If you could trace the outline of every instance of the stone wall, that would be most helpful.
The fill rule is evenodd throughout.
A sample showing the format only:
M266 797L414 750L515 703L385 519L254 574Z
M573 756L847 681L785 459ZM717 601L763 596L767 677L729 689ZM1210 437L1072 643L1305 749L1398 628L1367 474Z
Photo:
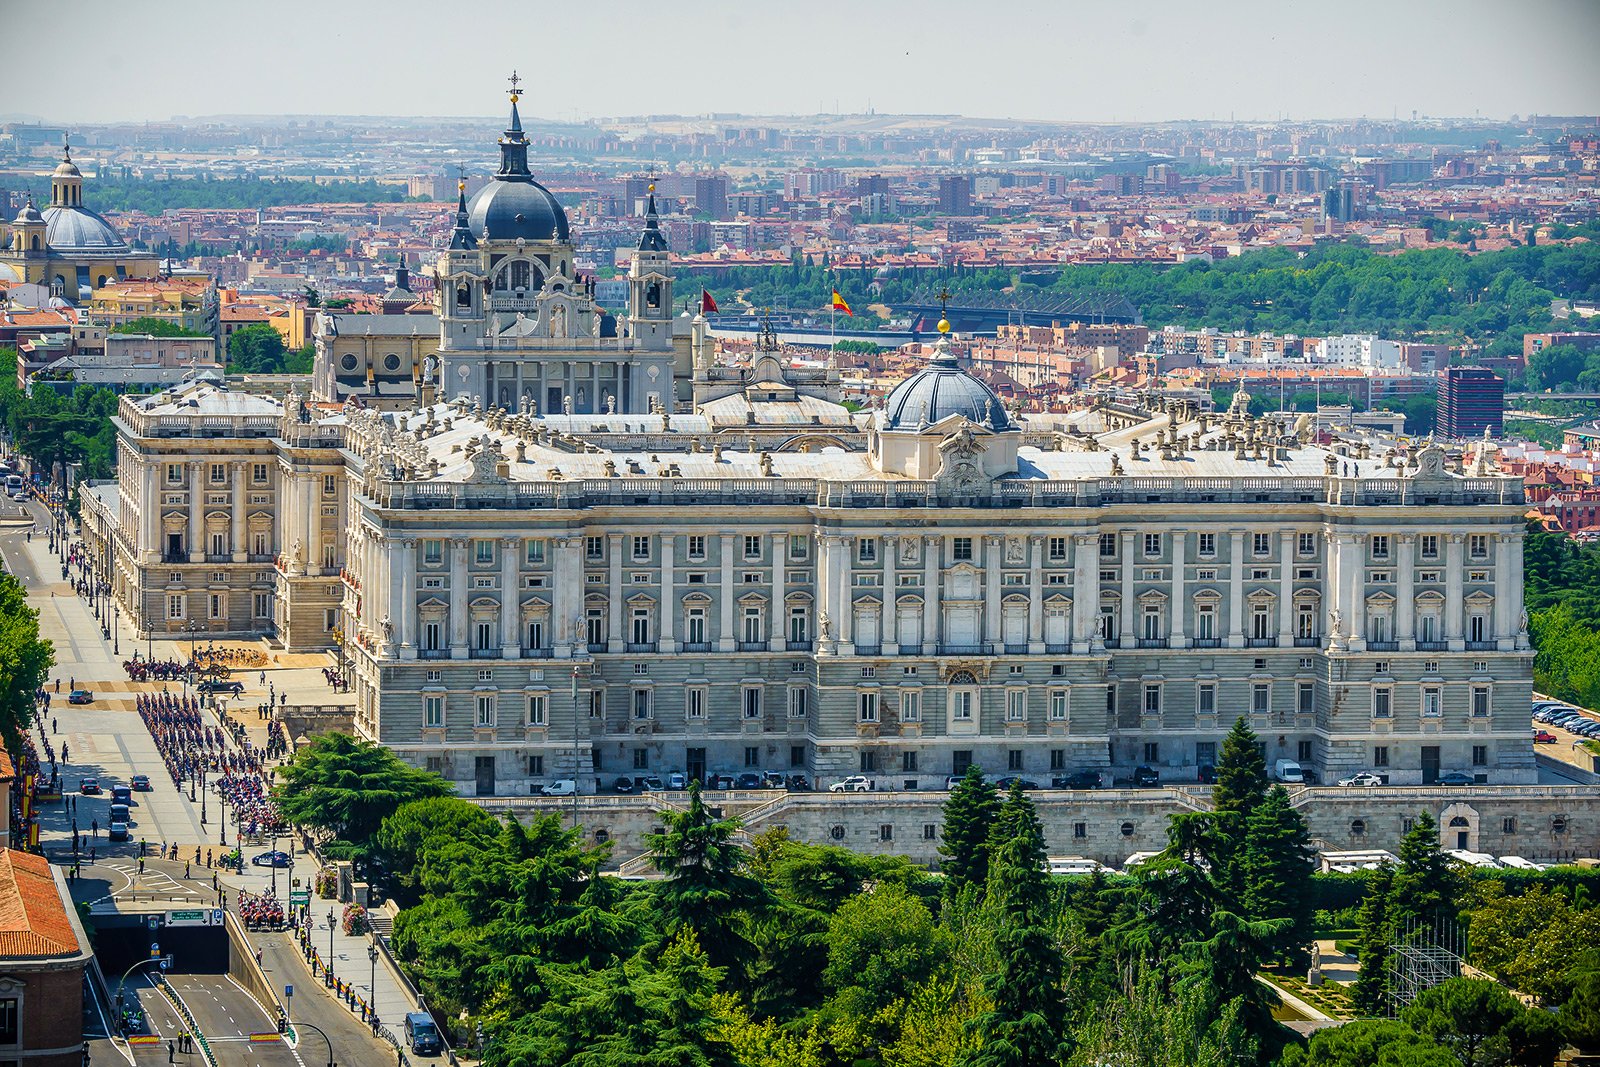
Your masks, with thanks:
M1416 817L1425 810L1440 823L1442 846L1548 862L1600 855L1600 795L1584 786L1509 786L1467 789L1311 787L1294 792L1295 805L1306 817L1317 848L1330 851L1383 849L1394 853ZM750 836L783 825L794 839L815 844L835 844L866 853L903 855L919 863L937 866L945 792L796 793L719 791L706 793L708 805L720 815L741 817ZM1120 868L1131 854L1164 848L1170 814L1209 809L1208 789L1163 789L1041 792L1033 794L1051 856L1084 856ZM569 821L575 811L588 841L611 843L613 867L645 853L644 835L661 828L660 809L682 807L686 794L670 792L632 797L526 798L483 798L475 800L495 813L557 813Z

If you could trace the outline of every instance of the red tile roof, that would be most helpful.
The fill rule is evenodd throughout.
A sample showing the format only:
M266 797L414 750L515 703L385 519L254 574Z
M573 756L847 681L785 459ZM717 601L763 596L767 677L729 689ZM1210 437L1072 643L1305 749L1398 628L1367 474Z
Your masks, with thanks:
M44 857L7 849L0 851L0 958L12 960L76 956L83 951L49 863Z

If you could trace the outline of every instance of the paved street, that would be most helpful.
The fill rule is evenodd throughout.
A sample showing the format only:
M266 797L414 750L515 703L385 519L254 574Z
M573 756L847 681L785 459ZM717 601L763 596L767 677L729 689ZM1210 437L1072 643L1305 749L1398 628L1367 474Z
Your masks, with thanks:
M40 615L40 631L56 648L50 709L36 728L55 748L64 789L63 802L43 808L40 841L54 862L71 860L75 828L79 835L80 875L73 885L75 899L93 904L157 898L181 905L215 902L220 888L232 909L241 890L259 894L274 889L285 902L292 879L311 880L315 865L285 837L274 844L294 854L292 869L246 866L242 874L216 872L207 862L226 851L217 794L193 796L176 787L136 709L139 693L185 690L181 682L130 682L121 664L135 651L158 660L188 658L191 644L182 640L139 641L129 627L118 624L115 645L106 639L88 601L74 594L47 542L45 509L29 504L38 526L30 542L23 509L7 501L0 509L0 560L23 584ZM252 998L222 975L172 975L224 1067L325 1064L324 1040L307 1027L302 1033L298 1054L281 1042L250 1042L249 1033L271 1030L275 1024ZM295 986L291 1017L321 1028L331 1037L340 1064L388 1064L396 1061L395 1052L313 978L291 933L251 934L262 955L262 966L281 998L285 984ZM290 703L333 704L349 698L330 691L321 673L326 657L278 654L265 668L235 672L247 689L233 704L254 745L264 745L267 725L254 714L258 704L287 691ZM398 984L380 965L375 996L366 939L335 932L334 973L354 983L358 996L376 1005L380 1019L398 1034L408 1004ZM131 841L115 844L107 840L111 785L129 785L135 773L149 776L151 791L133 793ZM149 1011L154 1033L175 1035L181 1026L164 997L143 982L136 994ZM127 1059L96 1022L90 1026L94 1063ZM165 1043L129 1046L139 1064L168 1062ZM96 699L86 705L70 705L66 698L74 685L92 690ZM318 952L327 955L326 902L320 903ZM91 776L99 782L100 795L83 795L79 784ZM178 860L154 859L159 847L178 845ZM246 844L246 859L275 843ZM149 850L142 872L137 858L141 840ZM200 1063L199 1053L178 1060ZM230 847L236 827L226 826Z

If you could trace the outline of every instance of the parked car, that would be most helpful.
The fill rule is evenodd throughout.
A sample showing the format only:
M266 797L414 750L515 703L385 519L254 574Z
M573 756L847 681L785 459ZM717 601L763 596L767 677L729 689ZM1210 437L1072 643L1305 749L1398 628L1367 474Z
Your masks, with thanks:
M1076 789L1097 789L1102 787L1102 775L1096 770L1080 770L1059 779L1055 779L1053 783L1057 788Z
M131 841L131 834L127 823L119 821L112 821L109 826L108 833L108 840L114 842Z
M997 790L1008 791L1015 785L1019 785L1023 790L1036 790L1040 788L1037 782L1016 776L1009 776L999 779L996 783Z
M613 783L613 791L620 794L631 794L634 790L634 783L632 778L625 776L619 776Z
M101 795L102 790L97 778L81 778L79 791L81 795L92 796Z
M642 792L647 791L660 791L663 787L661 779L654 775L634 776L634 784L636 791Z
M291 858L287 853L280 850L275 850L255 855L251 860L252 866L261 866L281 868L289 868L292 864Z
M243 693L244 687L242 683L235 681L209 679L199 683L196 688L198 693L207 694L227 694L237 696Z
M1382 779L1374 773L1363 771L1338 780L1338 785L1342 787L1374 787L1383 785Z
M1205 763L1199 766L1198 771L1198 779L1201 784L1216 784L1216 769L1213 764Z
M576 784L574 780L568 779L561 779L550 782L544 786L544 796L573 796L576 792Z
M430 1014L421 1011L407 1013L404 1022L405 1037L413 1052L422 1055L436 1055L442 1051L442 1040L439 1030Z
M1545 730L1535 729L1533 732L1533 739L1534 743L1554 743L1558 740L1555 735Z
M1133 778L1135 787L1154 787L1160 785L1160 775L1156 769L1147 765L1139 765L1134 772Z
M713 790L729 790L734 788L735 780L732 775L724 774L711 774L706 781L706 787Z
M80 688L70 691L68 703L74 705L84 705L94 702L94 697L92 691Z
M743 772L736 779L735 788L742 790L751 790L764 788L764 779L762 774L758 772Z
M682 772L671 772L667 778L667 789L680 790L687 788L687 776Z
M113 804L131 805L133 803L132 798L132 791L129 786L119 785L113 785L110 790L110 799Z
M133 792L146 792L151 791L151 785L149 777L143 774L134 774L130 780L130 786Z
M789 775L785 787L792 791L811 791L812 787L807 778L804 774L797 773Z
M1305 779L1301 766L1297 761L1290 759L1279 759L1275 761L1273 779L1279 782L1294 784L1304 784Z
M1447 786L1466 786L1474 784L1475 780L1472 775L1461 772L1447 772L1439 776L1436 784Z
M131 822L131 814L129 805L122 803L113 802L110 806L109 811L109 818L113 823L118 822L126 823Z
M854 791L859 792L870 791L873 787L872 780L864 775L853 775L831 784L828 788L828 792L849 792Z

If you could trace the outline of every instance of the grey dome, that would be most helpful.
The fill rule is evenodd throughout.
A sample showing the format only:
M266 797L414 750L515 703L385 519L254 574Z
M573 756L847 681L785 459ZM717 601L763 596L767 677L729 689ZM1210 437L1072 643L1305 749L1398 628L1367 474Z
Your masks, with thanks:
M936 423L952 415L960 415L973 422L999 431L1011 428L1010 419L997 395L985 384L959 368L951 358L937 357L930 365L899 384L890 394L885 403L885 430L915 430L924 425Z
M468 222L475 239L484 239L486 225L489 240L567 241L569 237L568 220L562 207L548 190L531 179L516 180L497 177L476 193L468 204Z
M126 251L128 246L109 223L88 208L52 206L43 212L46 225L46 243L52 250L63 251L79 250L90 251Z

